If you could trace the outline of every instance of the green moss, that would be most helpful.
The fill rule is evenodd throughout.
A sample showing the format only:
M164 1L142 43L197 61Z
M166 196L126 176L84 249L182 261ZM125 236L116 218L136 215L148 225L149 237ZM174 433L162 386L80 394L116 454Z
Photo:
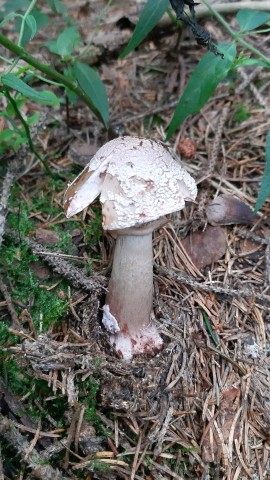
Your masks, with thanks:
M10 212L7 219L9 227L18 231L18 235L23 236L35 231L38 228L42 228L42 223L38 218L39 213L50 222L49 229L55 231L59 237L59 242L55 245L50 245L50 251L60 250L69 255L77 255L77 250L72 240L72 233L74 229L81 229L84 237L84 241L87 245L87 249L90 249L91 257L95 258L99 257L97 250L98 245L103 234L102 223L101 208L94 206L92 209L94 215L90 222L85 222L76 220L58 223L64 216L63 206L54 200L56 194L63 191L67 185L61 180L56 180L48 179L46 182L46 192L41 184L40 188L33 188L31 195L27 202L22 203L21 198L25 187L18 184L14 186L9 203ZM55 223L52 219L56 219Z
M2 253L0 261L0 267L5 274L8 282L12 287L12 298L19 301L28 308L36 328L39 329L41 319L43 324L43 331L46 331L49 327L63 319L68 309L68 304L66 298L59 298L58 291L67 292L67 282L63 279L56 289L47 290L56 282L56 278L41 282L35 277L30 268L30 263L38 260L37 256L33 255L25 245L22 244L18 246L10 245L5 245L2 249Z
M97 405L97 395L99 388L99 382L92 376L90 379L84 382L81 382L80 387L81 387L81 391L84 391L85 395L84 401L83 403L87 404L87 408L85 410L85 419L92 422L95 426L100 423L100 420L96 413Z
M38 379L34 376L32 371L28 370L27 365L20 365L15 357L11 354L0 350L1 361L0 364L0 377L6 378L9 390L11 391L20 398L27 396L27 403L24 404L24 410L31 418L42 419L47 423L47 417L46 412L55 419L59 428L63 427L65 423L63 414L68 408L66 397L60 396L56 396L52 401L48 402L45 400L52 395L51 387L49 387L46 381ZM44 412L38 409L34 402L37 398L44 408Z
M91 221L92 222L87 222L84 226L84 232L83 230L84 238L84 242L91 246L93 246L97 245L99 241L100 241L103 234L102 223L102 215L101 208L97 207L93 207L92 210L94 214L94 216Z
M235 122L240 123L249 119L250 118L250 114L246 105L242 104L237 104L235 105L235 109L234 118Z
M100 472L109 472L110 470L110 465L101 461L97 459L93 459L89 465L88 464L88 469L93 472L99 471Z
M0 363L1 361L1 347L5 346L6 347L16 344L19 338L19 337L12 334L8 331L8 325L2 321L0 321ZM0 365L1 367L1 362Z

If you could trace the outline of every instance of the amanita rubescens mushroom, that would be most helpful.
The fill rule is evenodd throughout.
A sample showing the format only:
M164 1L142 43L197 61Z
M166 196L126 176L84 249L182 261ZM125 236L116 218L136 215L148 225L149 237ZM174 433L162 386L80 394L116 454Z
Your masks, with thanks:
M125 136L111 141L100 148L89 164L67 189L65 199L65 210L68 217L80 212L86 207L100 194L103 218L103 228L116 238L116 243L111 277L109 282L106 303L103 308L103 324L110 333L111 342L124 359L130 359L135 354L147 353L152 355L162 348L162 340L155 325L151 321L153 302L153 268L152 231L166 222L165 215L183 209L187 200L194 201L197 191L195 181L180 165L160 142L142 138Z

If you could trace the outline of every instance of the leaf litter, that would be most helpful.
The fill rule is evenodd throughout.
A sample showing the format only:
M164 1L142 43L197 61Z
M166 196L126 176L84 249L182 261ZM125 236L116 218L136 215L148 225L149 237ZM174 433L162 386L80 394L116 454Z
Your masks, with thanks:
M190 138L196 147L195 159L182 158L186 167L197 179L199 190L197 203L188 207L183 215L174 214L169 224L154 234L155 288L154 313L165 344L164 350L154 358L136 357L128 364L116 356L100 323L100 312L112 257L113 241L105 236L89 248L83 239L77 244L71 260L63 248L53 250L48 240L56 225L67 225L65 218L41 210L32 213L35 231L48 230L48 236L42 231L43 246L29 236L5 229L6 240L27 243L29 249L59 275L69 279L68 313L64 314L61 324L36 337L26 325L20 327L20 316L16 315L16 333L22 341L9 349L35 378L48 383L52 397L64 396L70 404L65 413L66 423L61 439L51 436L42 453L36 454L36 443L22 443L21 453L29 463L49 459L51 450L60 453L65 463L57 465L57 478L75 478L78 470L95 479L222 479L226 480L265 479L270 478L269 439L270 415L269 366L270 304L269 281L269 201L265 204L259 216L251 222L224 222L218 227L225 237L220 254L216 255L215 236L210 237L208 263L196 262L184 244L194 237L198 239L198 247L194 246L198 259L201 251L200 242L207 231L207 207L213 198L228 196L254 208L263 171L265 140L269 123L267 115L268 101L264 87L270 76L260 68L255 72L245 73L235 80L237 88L234 92L222 83L199 113L185 121L171 143L176 152L182 138ZM169 34L161 39L155 38L122 61L108 58L101 68L111 105L112 134L142 135L164 140L163 125L168 125L185 84L198 60L198 48L185 34L179 50L175 49L175 32ZM85 142L88 138L93 150L109 139L96 121L81 105L70 113L71 131L67 133L64 123L65 113L61 108L56 114L63 124L52 126L49 115L44 122L45 130L38 135L50 146L51 166L63 174L73 168L67 148L77 141ZM50 189L40 174L40 167L35 165L19 180L23 187L20 201L32 203L31 189L36 181L47 193ZM85 414L88 404L88 380L98 379L96 414L106 429L106 435L100 433ZM11 286L2 284L1 312L4 320L15 304L21 313L22 307L14 303ZM16 425L18 435L8 436L8 415L1 423L1 433L16 447L24 434L20 422ZM235 122L235 104L247 105L251 119ZM90 208L84 221L78 217L79 231L95 220L97 214ZM52 203L61 209L63 190L52 194ZM93 273L87 276L85 269L92 254L99 253L92 263ZM36 441L40 442L42 429L36 425ZM47 414L46 424L52 429L54 420ZM46 478L46 469L37 471L38 478ZM258 97L264 108L258 108ZM6 395L12 411L12 400ZM54 160L56 151L60 160Z

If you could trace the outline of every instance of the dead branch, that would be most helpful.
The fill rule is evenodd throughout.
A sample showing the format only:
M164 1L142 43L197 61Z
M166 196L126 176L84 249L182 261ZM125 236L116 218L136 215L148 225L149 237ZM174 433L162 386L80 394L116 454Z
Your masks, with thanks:
M180 282L190 286L196 289L200 289L206 291L230 296L234 296L238 298L243 298L247 299L254 298L255 301L262 301L270 304L270 296L262 293L258 293L252 290L245 288L235 289L231 287L224 287L220 285L214 284L206 284L195 281L192 277L188 275L183 272L179 272L163 267L156 265L156 271L177 282Z
M13 421L7 418L0 414L0 433L3 438L11 445L16 449L19 454L23 457L28 466L31 470L33 477L42 480L46 480L52 478L55 480L64 480L68 478L68 477L62 475L60 471L54 468L47 464L45 466L42 458L35 449L31 449L31 445L15 426Z
M2 458L1 445L0 447L0 480L4 480L3 465Z
M0 247L1 247L5 230L5 224L6 220L7 210L8 201L12 185L16 179L20 178L25 173L25 165L24 163L29 153L30 149L28 144L24 144L18 151L13 158L9 161L6 174L3 183L2 188L2 192L0 202ZM45 122L45 114L42 114L39 119L39 122L35 125L31 127L31 136L35 138L40 128Z
M82 270L72 265L61 257L56 255L55 252L51 252L48 248L29 238L25 237L21 237L21 241L28 245L32 252L37 255L44 259L59 275L62 275L70 281L76 287L86 289L84 290L92 292L95 290L101 292L106 290L105 283L106 285L106 278L100 275L96 276L88 277L84 274ZM9 229L7 233L8 233L17 244L19 241L17 233L13 230Z
M9 311L12 321L12 328L17 329L21 329L21 325L19 321L17 313L13 305L12 299L8 292L7 288L1 276L0 277L0 290L6 302L8 311ZM1 243L1 237L0 239L0 245Z
M7 171L2 187L2 193L0 203L0 247L1 245L3 240L3 236L5 231L5 225L7 210L8 199L10 194L10 190L13 184L15 177L15 173L17 170L18 165L17 160L18 159L14 159L14 160L10 162Z

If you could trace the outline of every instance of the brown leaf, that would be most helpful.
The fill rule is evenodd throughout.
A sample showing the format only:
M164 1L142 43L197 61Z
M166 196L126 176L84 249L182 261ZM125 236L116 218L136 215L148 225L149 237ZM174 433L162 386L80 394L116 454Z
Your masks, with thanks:
M220 195L211 201L211 202L206 208L206 213L208 221L213 225L219 225L242 224L253 224L259 217L253 213L250 207L239 199L229 195Z
M194 264L198 269L203 269L205 266L210 265L215 262L219 259L225 254L227 245L226 236L224 230L220 227L213 227L209 226L203 231L199 231L192 233L181 242L188 255Z
M56 245L60 240L60 238L55 231L40 228L35 231L36 240L43 245Z
M261 245L256 242L253 241L248 239L244 239L239 242L239 245L241 254L247 256L261 251Z

